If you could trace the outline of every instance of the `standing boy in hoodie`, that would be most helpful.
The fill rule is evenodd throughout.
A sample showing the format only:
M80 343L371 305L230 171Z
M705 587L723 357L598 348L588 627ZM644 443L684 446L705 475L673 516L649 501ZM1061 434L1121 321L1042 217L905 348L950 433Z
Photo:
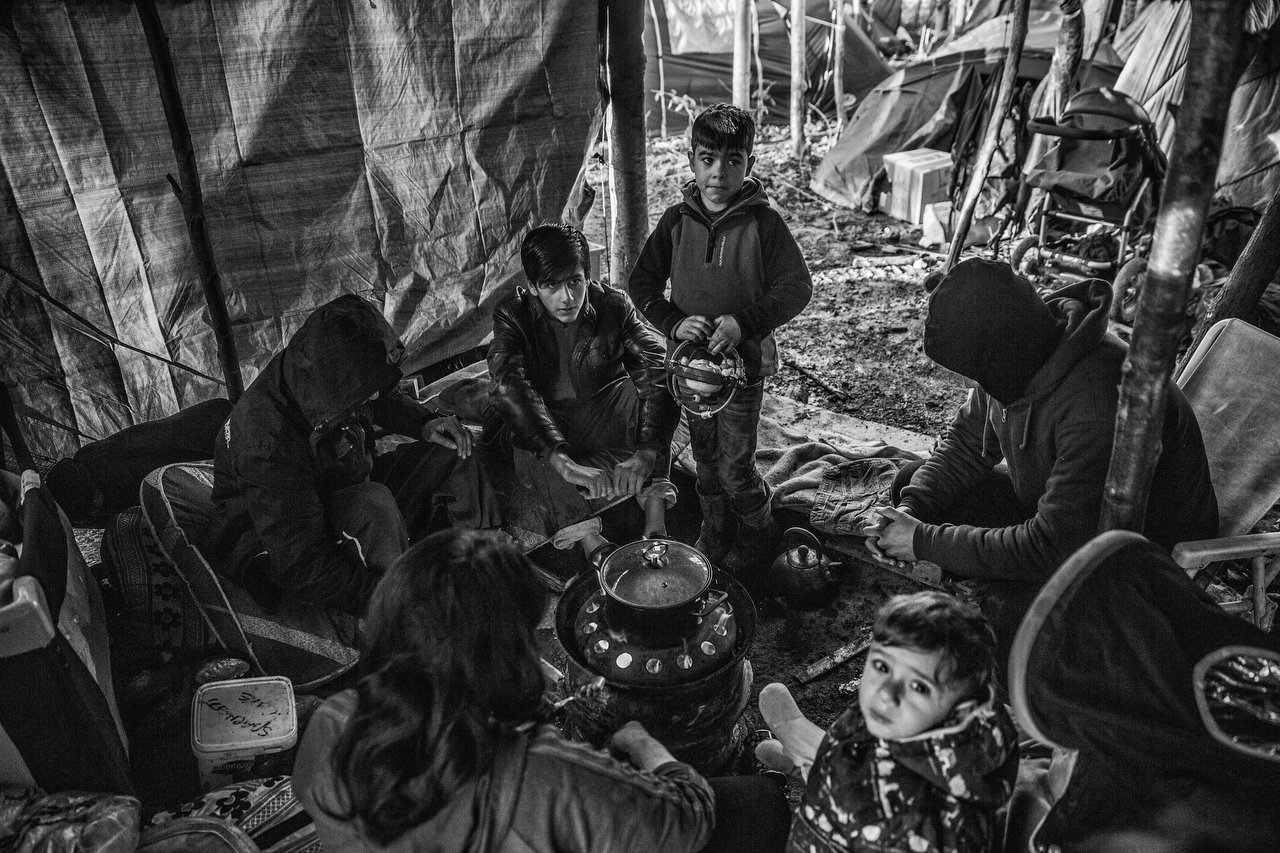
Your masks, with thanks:
M713 563L741 575L770 560L778 533L771 511L771 491L755 467L756 435L763 394L763 378L777 371L777 353L772 331L802 312L812 294L812 280L799 248L778 211L771 207L763 186L751 176L755 123L748 112L729 104L716 104L701 112L691 127L689 162L694 178L683 187L684 201L667 209L650 235L629 279L630 296L643 315L671 340L702 342L715 354L735 347L744 362L748 381L727 406L709 418L689 418L692 451L697 464L697 487L704 518L696 546Z
M933 456L901 470L892 490L893 507L883 508L880 528L869 535L867 545L874 555L909 561L930 560L957 577L986 579L980 604L995 628L1004 661L1021 618L1039 588L1065 559L1096 534L1112 449L1122 367L1128 349L1106 326L1112 291L1104 280L1087 280L1055 291L1046 301L1006 264L974 258L959 264L940 282L929 298L923 350L934 362L976 383ZM1218 529L1218 510L1198 422L1180 389L1169 380L1157 463L1142 533L1167 551L1180 541L1215 537Z

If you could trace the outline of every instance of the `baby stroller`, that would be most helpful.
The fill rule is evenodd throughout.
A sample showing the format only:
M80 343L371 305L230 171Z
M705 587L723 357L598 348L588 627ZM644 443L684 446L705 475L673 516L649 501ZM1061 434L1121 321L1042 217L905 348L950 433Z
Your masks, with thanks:
M1108 88L1093 88L1076 93L1068 102L1059 122L1047 116L1028 121L1030 131L1059 138L1027 176L1028 185L1045 191L1043 201L1029 223L1031 233L1016 245L1009 259L1014 269L1030 278L1105 278L1118 282L1138 266L1125 267L1135 260L1145 267L1145 243L1149 243L1149 221L1156 208L1168 162L1159 147L1150 116L1134 98Z

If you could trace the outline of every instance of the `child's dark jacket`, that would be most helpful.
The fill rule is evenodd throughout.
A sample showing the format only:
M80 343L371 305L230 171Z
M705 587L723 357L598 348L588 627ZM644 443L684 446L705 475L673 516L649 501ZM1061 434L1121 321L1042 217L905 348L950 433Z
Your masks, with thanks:
M743 339L737 348L751 379L776 372L775 351L771 332L803 311L812 294L812 280L800 250L779 212L771 206L762 184L748 177L735 203L716 217L709 216L698 199L697 185L691 181L683 187L684 201L667 209L647 240L629 280L629 293L641 313L670 339L677 325L689 315L713 317L731 313L741 326ZM669 297L665 295L668 279L671 284Z
M856 703L831 726L819 749L793 822L788 848L791 853L825 853L845 850L860 853L978 853L992 849L997 829L996 813L1006 803L1012 791L1018 764L1015 730L1002 704L990 693L984 702L968 701L957 706L941 726L910 739L890 741L871 736Z

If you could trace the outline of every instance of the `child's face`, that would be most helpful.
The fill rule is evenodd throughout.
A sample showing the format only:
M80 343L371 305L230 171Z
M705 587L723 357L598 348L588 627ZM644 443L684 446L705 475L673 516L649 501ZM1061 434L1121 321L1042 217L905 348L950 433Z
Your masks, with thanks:
M755 157L741 150L724 148L716 150L698 144L689 154L689 161L704 207L710 212L720 212L728 207L740 190L755 161Z
M945 719L961 697L961 685L944 684L940 677L943 661L943 650L925 651L909 647L884 645L872 642L859 689L859 705L869 732L877 738L896 740L912 737L934 728Z
M537 284L534 290L545 309L554 317L562 323L570 323L576 320L585 301L588 280L580 267L571 267L557 272L545 278Z

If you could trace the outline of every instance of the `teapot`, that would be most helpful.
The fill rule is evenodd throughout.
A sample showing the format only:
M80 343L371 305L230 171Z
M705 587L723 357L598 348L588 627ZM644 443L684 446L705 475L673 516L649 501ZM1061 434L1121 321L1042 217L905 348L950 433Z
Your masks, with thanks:
M822 608L835 599L839 589L839 581L832 570L839 567L840 563L834 563L825 555L817 538L805 528L792 527L783 534L784 551L774 560L770 572L770 586L792 607L799 610L814 610ZM793 548L791 544L794 538L804 540Z

